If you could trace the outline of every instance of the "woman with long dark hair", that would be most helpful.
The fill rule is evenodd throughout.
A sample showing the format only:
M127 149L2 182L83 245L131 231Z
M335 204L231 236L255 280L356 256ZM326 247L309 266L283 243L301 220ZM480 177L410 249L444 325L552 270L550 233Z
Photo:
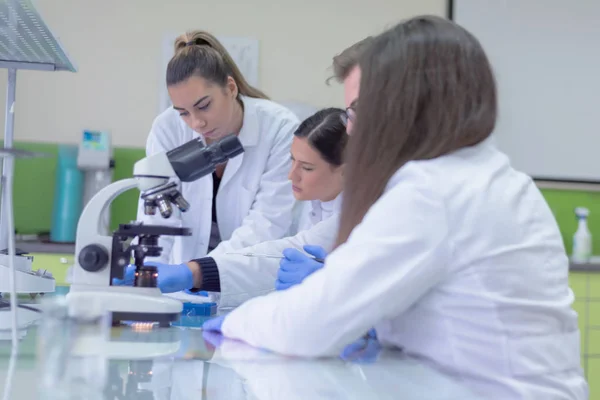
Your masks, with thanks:
M336 249L326 258L325 266L292 288L250 300L226 316L206 323L204 328L220 330L226 336L242 340L252 345L291 355L314 356L334 355L373 327L381 345L399 347L453 375L487 399L586 399L588 388L580 367L579 336L576 313L572 308L573 294L568 285L568 261L558 227L546 202L530 177L513 169L506 155L498 150L491 139L497 116L496 86L490 63L478 40L455 23L436 17L417 17L404 22L375 38L359 64L361 75L355 124L349 141L346 162L343 205Z

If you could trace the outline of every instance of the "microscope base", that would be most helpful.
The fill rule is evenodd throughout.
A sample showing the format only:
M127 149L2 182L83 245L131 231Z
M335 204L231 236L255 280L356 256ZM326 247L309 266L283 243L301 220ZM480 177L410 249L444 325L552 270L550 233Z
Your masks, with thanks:
M173 355L180 351L182 346L182 330L177 328L162 329L158 328L140 329L139 330L129 327L120 327L112 330L109 338L102 338L97 336L91 335L79 339L76 345L72 347L73 354L80 356L103 356L110 360L142 360Z
M170 322L177 321L183 309L183 304L179 301L163 296L158 288L137 288L122 286L94 286L73 284L67 296L67 301L72 304L85 305L94 309L112 313L112 322L123 321L157 322L162 326L169 326Z

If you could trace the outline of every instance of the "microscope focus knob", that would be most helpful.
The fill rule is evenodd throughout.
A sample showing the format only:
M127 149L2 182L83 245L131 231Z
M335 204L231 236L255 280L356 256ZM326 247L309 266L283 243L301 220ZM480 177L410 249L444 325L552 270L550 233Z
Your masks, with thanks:
M78 258L79 264L83 269L89 272L96 272L100 270L105 267L108 263L109 258L108 253L102 246L94 244L85 247L81 250Z

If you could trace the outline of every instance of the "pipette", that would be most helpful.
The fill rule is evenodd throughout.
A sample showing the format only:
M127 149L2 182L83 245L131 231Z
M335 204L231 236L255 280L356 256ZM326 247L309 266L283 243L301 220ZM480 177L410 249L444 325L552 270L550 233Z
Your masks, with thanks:
M238 253L240 252L228 252L225 254L239 255L248 257L269 258L274 258L281 259L285 258L285 257L281 255L269 254L263 254L248 252ZM307 256L309 257L320 263L324 263L324 259L317 257L311 256Z

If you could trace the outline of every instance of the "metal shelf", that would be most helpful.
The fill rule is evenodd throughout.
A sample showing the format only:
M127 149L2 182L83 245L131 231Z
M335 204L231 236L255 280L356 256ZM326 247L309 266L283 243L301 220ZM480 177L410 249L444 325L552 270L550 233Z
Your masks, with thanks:
M0 183L2 192L0 207L0 250L7 249L8 258L8 265L0 268L8 267L11 292L11 330L13 353L18 347L16 298L15 257L15 241L13 203L13 170L15 157L34 157L38 155L13 149L15 99L17 70L67 71L76 72L76 68L57 39L52 33L32 4L31 0L0 0L0 68L8 69L8 79L6 101L4 143L2 174ZM9 384L5 386L4 398L10 397L10 373L6 376Z
M57 39L50 30L33 5L31 0L0 0L0 68L8 69L8 77L5 118L4 147L5 151L2 172L2 190L12 195L13 158L26 155L13 150L15 97L17 70L22 69L30 70L63 71L77 72L75 66ZM7 213L13 211L6 208L6 200L3 193L0 212L0 250L8 247L8 242L14 242L14 238L7 228ZM6 157L6 153L14 156Z
M44 70L55 71L67 71L76 72L76 68L57 39L49 29L33 6L30 0L0 0L0 68Z

